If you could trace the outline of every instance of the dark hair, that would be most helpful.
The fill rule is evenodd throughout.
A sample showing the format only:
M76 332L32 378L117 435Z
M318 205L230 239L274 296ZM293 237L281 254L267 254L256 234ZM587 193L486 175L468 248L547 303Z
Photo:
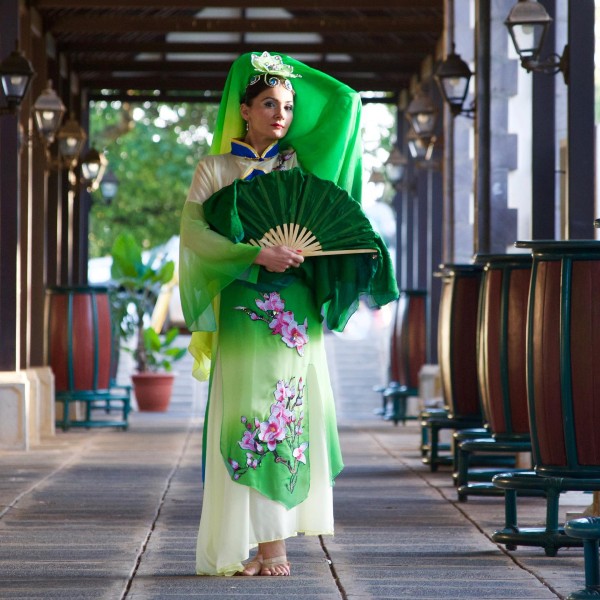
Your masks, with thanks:
M262 76L253 83L248 84L240 101L240 104L244 104L251 106L253 100L265 90L271 89L275 86L269 84L268 81L272 81L273 79L277 79L279 85L283 85L295 95L294 90L285 85L286 79L273 75L269 75L267 81L267 76Z

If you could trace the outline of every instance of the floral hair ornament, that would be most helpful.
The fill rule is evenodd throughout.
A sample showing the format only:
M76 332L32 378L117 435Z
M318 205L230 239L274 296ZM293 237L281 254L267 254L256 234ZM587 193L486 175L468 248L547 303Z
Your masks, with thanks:
M272 56L266 51L259 55L251 54L251 61L252 65L261 75L254 75L250 80L248 85L253 85L262 78L268 86L274 87L280 83L290 91L294 90L289 79L292 78L301 77L301 75L293 73L293 67L283 63L281 56L277 55Z

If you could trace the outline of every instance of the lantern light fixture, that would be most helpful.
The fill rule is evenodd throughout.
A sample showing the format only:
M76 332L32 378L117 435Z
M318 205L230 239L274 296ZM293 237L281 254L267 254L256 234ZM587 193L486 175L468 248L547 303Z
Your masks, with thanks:
M428 161L431 159L437 138L435 135L429 136L424 136L420 135L413 129L407 133L407 142L411 156L418 161Z
M58 163L64 168L74 168L76 164L82 148L87 138L86 133L75 119L73 114L58 131L56 135L56 139L58 146Z
M417 135L427 137L432 136L435 128L438 112L433 103L429 95L420 90L413 98L406 109L406 116Z
M384 164L385 172L389 180L395 187L402 182L405 173L407 162L408 162L405 156L401 152L395 143L393 148Z
M6 103L6 107L0 107L0 114L16 114L17 111L28 91L32 80L35 75L32 65L17 47L5 60L0 63L0 79L1 87Z
M41 93L33 105L33 112L35 124L38 132L47 147L54 141L56 134L61 124L66 109L63 103L52 87L52 81L49 80L47 86Z
M453 43L452 48L452 52L448 54L445 60L441 62L436 70L435 77L444 99L449 106L452 116L463 115L470 118L474 118L475 114L475 109L473 105L469 108L465 108L464 105L469 89L470 80L473 74L466 62L455 51L455 47Z
M568 73L569 51L568 44L564 50L562 56L555 54L544 60L540 60L541 51L549 28L552 22L552 18L548 14L544 6L536 0L518 0L517 4L512 7L504 23L508 30L516 50L520 58L522 67L529 71L551 74L563 73L564 81L568 84Z
M106 204L110 204L116 196L118 191L119 185L119 180L111 170L107 170L104 175L100 183L100 190Z
M103 153L94 148L90 148L81 161L81 175L82 183L86 185L89 192L92 192L98 189L104 176L107 166L107 161Z

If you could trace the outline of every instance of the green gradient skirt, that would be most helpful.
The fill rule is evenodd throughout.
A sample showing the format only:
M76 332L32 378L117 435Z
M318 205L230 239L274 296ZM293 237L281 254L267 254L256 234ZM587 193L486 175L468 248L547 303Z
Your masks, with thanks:
M265 496L291 509L305 500L309 492L311 462L315 460L327 462L331 483L342 467L334 406L324 348L322 326L309 289L302 281L293 280L286 288L274 289L267 280L257 286L235 282L222 291L220 305L219 332L220 387L223 398L223 412L220 440L221 455L232 480L255 489ZM324 428L327 448L326 456L313 456L311 446L311 427ZM323 404L320 411L325 422L316 424L311 422L311 398L313 394Z

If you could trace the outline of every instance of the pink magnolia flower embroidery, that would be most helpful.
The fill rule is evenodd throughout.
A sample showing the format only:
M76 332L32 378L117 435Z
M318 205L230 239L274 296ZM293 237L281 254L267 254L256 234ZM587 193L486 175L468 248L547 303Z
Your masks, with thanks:
M275 450L278 441L282 441L286 437L285 422L277 417L272 416L266 421L261 423L260 426L259 439L267 444L268 449L271 451Z
M252 450L256 450L256 443L254 439L254 435L252 431L247 431L244 432L241 442L240 440L238 443L242 449Z
M293 455L298 461L303 463L306 464L306 457L304 453L304 452L308 446L308 442L303 442L301 445L293 450Z
M236 443L245 454L245 458L237 461L230 457L228 461L231 466L233 480L238 480L255 470L257 476L263 460L268 460L269 453L273 454L273 461L289 471L289 480L285 487L292 493L298 480L300 464L306 464L308 460L306 452L310 442L302 442L304 432L303 421L302 398L304 391L304 381L293 376L288 380L282 379L277 382L273 392L274 400L270 405L270 415L263 420L255 416L250 418L241 416L242 436Z
M284 380L279 380L276 387L274 394L276 401L285 403L289 398L293 398L295 394L295 387L291 384L291 380L288 384Z
M304 347L308 342L308 337L306 333L307 326L308 326L306 318L303 325L298 325L295 320L292 319L284 324L281 330L281 337L288 347L295 348L300 356L303 356L304 351Z
M256 299L256 305L262 310L266 312L272 311L273 312L279 312L283 311L284 307L284 303L280 296L277 292L271 292L271 293L263 295L264 301Z
M291 423L294 416L292 411L286 408L285 404L281 402L277 402L272 404L271 409L271 417L283 420L287 424Z
M275 335L281 334L283 328L287 322L294 320L294 316L292 312L288 311L284 311L275 315L273 319L269 324L269 328L272 329L272 333Z
M282 340L289 348L296 349L299 355L303 357L304 351L304 346L308 343L309 339L307 333L308 323L306 318L303 324L299 325L295 319L293 312L285 310L285 302L277 292L263 293L261 298L255 299L256 306L265 313L264 316L258 314L248 307L238 306L234 309L244 311L254 321L263 321L267 323L273 335L280 335Z

